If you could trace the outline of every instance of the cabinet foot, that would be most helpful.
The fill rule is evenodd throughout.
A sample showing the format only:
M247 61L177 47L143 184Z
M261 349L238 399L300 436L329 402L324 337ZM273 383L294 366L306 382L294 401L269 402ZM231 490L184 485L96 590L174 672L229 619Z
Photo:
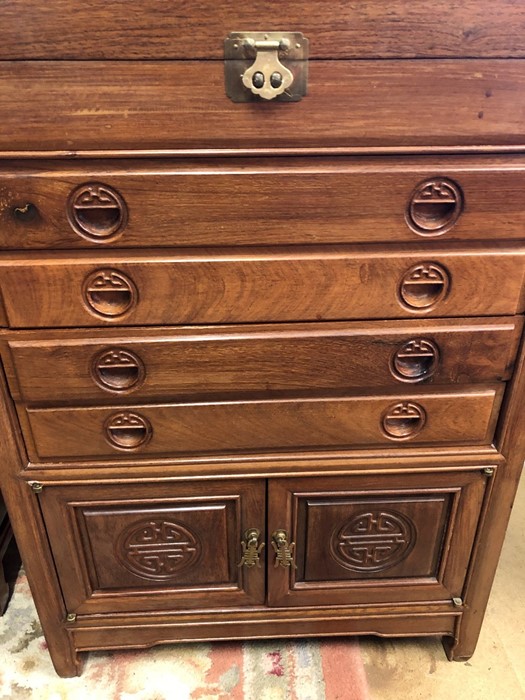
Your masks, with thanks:
M71 678L81 675L84 662L83 656L79 655L74 649L69 650L69 653L62 650L59 651L49 648L51 659L56 672L61 678Z
M461 642L461 640L457 641L452 637L443 637L442 642L447 657L450 661L465 662L471 658L475 650L475 646L471 648Z

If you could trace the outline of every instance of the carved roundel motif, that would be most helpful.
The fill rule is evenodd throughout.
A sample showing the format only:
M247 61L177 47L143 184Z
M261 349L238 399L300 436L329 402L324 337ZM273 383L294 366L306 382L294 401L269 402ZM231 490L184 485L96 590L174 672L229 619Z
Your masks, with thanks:
M460 187L450 179L434 178L420 183L412 194L407 211L407 223L418 234L424 236L435 236L443 234L455 224L462 212L463 206L463 197Z
M377 509L373 509L359 513L349 520L339 529L334 531L331 540L331 551L334 557L340 565L348 569L360 572L378 572L394 566L402 561L412 550L416 541L416 530L411 520L401 513Z
M399 289L399 294L402 304L412 311L429 311L438 303L447 297L450 285L450 278L448 272L441 265L431 262L422 262L412 267L403 275Z
M430 340L420 338L416 338L405 342L394 352L391 362L391 370L396 379L406 382L415 382L422 381L431 377L435 372L439 365L439 350L436 344Z
M419 404L412 402L398 402L400 403L390 405L384 412L382 416L381 425L383 432L388 438L396 440L407 440L416 436L423 428L426 422L426 413L423 407Z
M143 578L160 581L174 578L181 572L197 562L201 554L202 548L199 539L183 524L159 519L150 519L133 523L122 532L117 543L116 554L123 566L134 574Z
M128 312L136 305L138 298L138 292L132 280L123 273L112 269L101 269L95 271L86 278L83 285L83 299L90 312L98 316L109 320L119 318Z
M96 384L107 391L123 393L135 390L143 383L145 376L145 369L142 360L133 352L120 348L110 348L102 351L95 356L91 365L91 374Z
M69 198L67 208L68 218L71 226L81 236L95 242L105 242L113 239L120 234L127 222L127 207L122 197L114 188L98 183L88 183L80 186L73 191Z
M144 446L150 441L153 431L151 424L147 418L131 411L124 411L111 414L106 420L103 427L106 440L113 448L124 450L134 450Z

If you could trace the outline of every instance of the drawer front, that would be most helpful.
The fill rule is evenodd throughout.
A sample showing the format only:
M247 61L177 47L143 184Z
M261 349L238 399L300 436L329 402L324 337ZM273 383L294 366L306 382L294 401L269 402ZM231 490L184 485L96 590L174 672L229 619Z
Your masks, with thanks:
M34 441L34 460L131 457L254 452L262 453L311 448L400 445L413 444L487 444L491 441L502 396L504 384L456 391L414 392L410 394L313 399L289 399L147 406L76 408L20 409L28 444Z
M525 108L525 59L401 60L320 61L309 62L308 95L296 104L234 104L225 94L223 61L105 61L19 61L0 64L0 124L0 150L9 154L39 153L45 158L49 150L65 156L111 152L122 155L154 151L168 155L232 153L263 154L278 151L292 153L302 150L336 149L336 153L361 152L365 149L404 151L436 146L443 150L476 150L484 146L523 146L525 139L522 115Z
M155 334L136 329L124 335L119 331L69 332L18 332L5 342L4 364L13 396L23 402L114 402L116 397L129 403L143 397L171 399L189 396L238 395L285 392L318 392L329 389L369 388L424 383L444 385L505 381L510 377L523 319L516 317L468 319L338 323L217 327L174 329L155 329Z
M126 163L94 168L90 161L70 165L45 163L34 170L17 168L0 173L0 248L35 248L254 245L408 241L432 240L441 237L452 240L523 238L525 226L525 206L521 194L525 187L525 162L519 158L466 158L430 159L407 158L364 160L291 159L247 161L183 161L171 166L158 161Z
M223 0L202 0L197 4L177 3L175 11L167 4L159 17L159 4L153 0L142 1L140 12L130 12L126 0L112 0L110 12L105 0L92 0L85 6L54 0L44 7L37 1L5 3L0 10L2 29L0 59L61 59L65 57L76 59L192 59L223 59L222 38L240 26L261 29L261 25L303 31L311 40L311 54L313 58L416 56L440 57L445 56L525 56L521 40L525 31L525 14L521 5L511 0L492 0L488 2L469 0L439 8L430 0L415 0L409 4L400 0L385 5L381 0L367 0L356 5L342 2L329 6L306 0L283 4L271 2L236 4ZM181 41L181 37L191 37L191 42Z
M67 609L74 613L126 612L182 609L219 608L226 606L260 605L264 603L264 576L252 576L252 572L238 566L242 555L241 543L246 528L255 528L263 532L265 519L265 482L257 480L239 481L227 484L211 481L189 484L151 483L147 484L46 486L39 498Z
M470 471L415 474L274 480L270 481L268 527L269 535L284 530L297 568L280 566L276 560L277 546L268 561L269 604L277 606L312 605L335 605L437 601L446 601L461 596L483 502L492 480L481 468Z
M291 249L279 253L256 249L252 251L188 253L158 257L116 254L86 258L65 255L41 258L33 263L23 258L5 257L0 264L0 285L9 325L14 328L114 325L141 325L361 319L434 316L498 315L513 314L522 311L522 286L525 252L518 248L448 252L440 248L431 251L359 252L345 247L333 250Z

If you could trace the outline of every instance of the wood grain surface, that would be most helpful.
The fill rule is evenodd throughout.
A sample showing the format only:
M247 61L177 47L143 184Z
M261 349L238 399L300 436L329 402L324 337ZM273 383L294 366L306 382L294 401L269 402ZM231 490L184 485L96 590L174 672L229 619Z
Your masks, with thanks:
M449 147L524 145L525 60L441 60L315 61L310 65L308 95L298 103L235 104L225 96L223 66L219 61L202 64L197 61L95 62L44 61L0 63L0 152L59 151L72 156L76 151L134 149L146 152L150 149L228 149L239 152L248 149L338 148L367 147Z
M365 0L356 4L338 0L329 4L300 0L278 3L263 0L256 3L234 3L226 1L197 0L193 2L145 0L131 9L127 0L85 0L81 4L65 0L51 0L45 5L35 0L6 0L0 8L0 59L27 58L131 59L176 58L221 59L223 54L222 42L229 32L242 30L259 31L302 31L311 41L311 56L315 58L349 58L407 56L503 56L524 56L525 11L521 3L514 0L467 0L440 5L428 0L415 0L409 3L398 0L386 3L381 0Z
M517 156L415 157L390 158L292 158L185 160L86 161L74 162L5 163L0 168L0 247L6 249L99 247L112 248L225 245L265 245L370 242L523 238L525 227L525 158ZM123 226L113 235L90 236L77 231L71 223L72 207L84 189L92 185L108 187L122 197L127 215ZM409 205L422 182L454 182L460 190L459 217L452 226L418 233L409 219Z
M378 319L434 316L499 315L519 313L522 309L522 282L525 269L525 250L509 244L498 249L475 247L465 249L413 247L379 250L372 247L354 247L259 249L211 249L165 254L114 252L110 253L48 254L34 258L11 254L0 259L0 287L9 324L12 328L221 323L324 320ZM439 266L449 285L447 293L427 308L408 308L400 299L401 281L422 266ZM89 300L86 287L101 274L117 277L129 287L114 299L103 301L102 312L122 309L123 314L115 316L101 315Z
M153 483L137 485L123 492L122 488L99 484L95 486L60 486L48 489L42 498L42 508L55 554L66 605L79 613L164 611L176 609L237 607L262 605L265 597L264 575L248 575L238 565L242 552L240 542L246 528L257 528L264 532L266 497L264 480L241 480L235 483L218 481L170 486ZM134 523L140 523L147 528L153 523L174 523L171 532L173 546L171 564L175 563L175 575L170 577L160 568L158 576L148 576L148 561L144 567L133 565L123 532L133 530ZM184 533L192 539L194 548L193 556L185 570L177 570L177 553L183 562L183 541L177 542L177 525L182 525ZM150 546L150 557L162 556L162 547L152 552ZM263 574L263 568L248 574Z
M30 428L22 424L30 447L34 440L36 453L31 455L33 460L59 458L76 460L88 457L103 457L163 455L235 453L240 452L266 452L329 447L337 448L404 444L404 440L392 439L383 430L383 415L401 403L413 402L421 406L426 414L426 424L409 439L410 444L487 444L491 441L504 388L504 384L451 390L415 388L398 393L315 399L283 399L156 405L133 405L128 409L151 426L151 439L135 449L120 449L113 444L105 426L113 423L113 417L123 413L122 407L28 408L27 413Z
M297 394L371 387L402 386L406 378L393 369L393 357L413 341L430 341L437 350L435 368L427 376L424 372L419 381L439 385L502 381L511 377L516 348L522 331L521 318L499 318L428 320L263 325L170 329L97 330L52 332L48 331L9 333L3 356L12 396L25 402L41 403L115 402L129 403L146 398L174 398L188 396L275 394L284 392ZM117 356L122 352L127 368ZM112 367L101 370L109 359ZM143 377L139 370L140 362L143 366Z
M453 474L437 473L421 475L343 478L275 480L270 483L268 503L269 529L284 528L295 543L297 569L290 571L290 576L277 576L270 570L274 562L268 561L269 603L276 606L321 605L323 600L329 600L335 605L361 602L363 594L371 602L399 600L451 599L461 592L481 510L487 491L487 477L480 472L459 471ZM409 514L414 528L399 538L413 545L397 565L390 566L382 572L378 561L375 571L361 572L344 568L345 560L334 555L335 546L352 520L352 513L361 515L361 526L367 521L367 517L388 517L388 513ZM362 542L367 542L367 533L361 531ZM395 529L396 525L390 520L389 527Z

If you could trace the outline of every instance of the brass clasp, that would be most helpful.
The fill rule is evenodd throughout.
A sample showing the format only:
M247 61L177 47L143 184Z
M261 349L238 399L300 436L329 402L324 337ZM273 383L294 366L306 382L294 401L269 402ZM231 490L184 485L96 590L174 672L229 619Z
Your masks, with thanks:
M264 99L269 100L273 99L290 87L294 79L292 72L282 64L279 58L279 52L286 53L290 47L290 42L286 39L271 40L265 39L257 41L249 37L244 43L246 47L255 51L255 62L243 73L242 82L253 94L258 95Z
M308 61L308 40L299 32L231 32L225 40L225 73L226 93L235 102L246 102L260 99L271 100L277 98L281 101L298 101L306 94Z

